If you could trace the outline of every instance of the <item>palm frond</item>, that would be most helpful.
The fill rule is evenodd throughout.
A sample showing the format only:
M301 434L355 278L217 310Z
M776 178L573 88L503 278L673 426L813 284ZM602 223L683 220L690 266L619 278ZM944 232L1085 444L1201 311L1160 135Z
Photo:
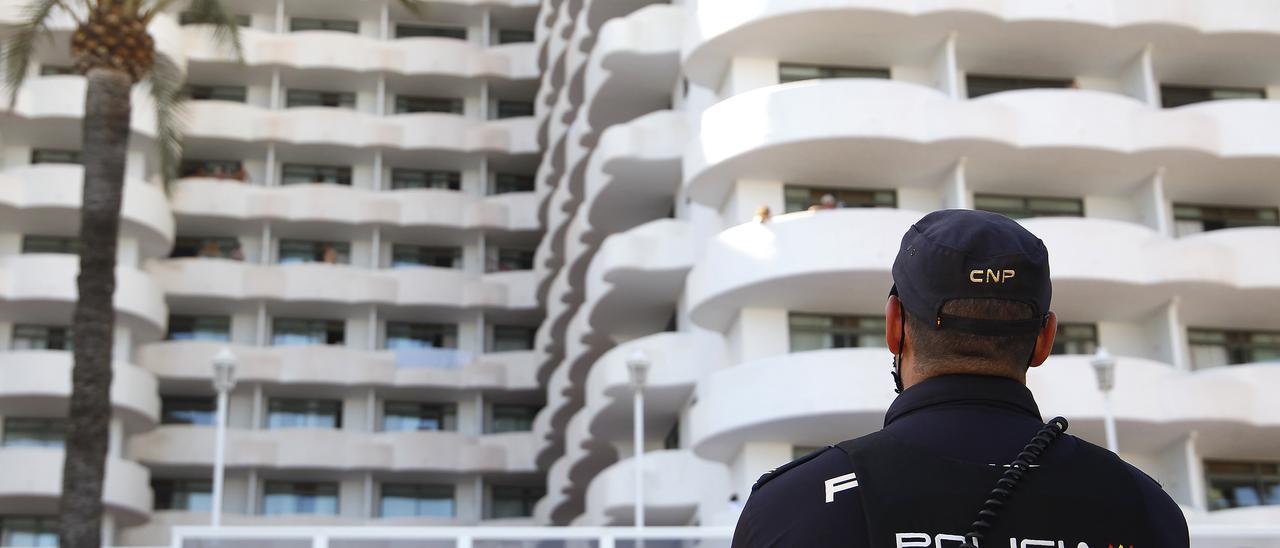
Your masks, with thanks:
M155 59L147 78L147 82L156 112L157 128L157 137L161 155L161 174L166 187L176 178L183 150L182 143L182 130L184 119L186 95L183 91L184 75L177 63L163 53L157 52Z
M240 30L234 16L227 11L221 0L192 0L188 7L187 13L192 20L213 26L213 37L218 44L233 51L238 61L243 61L243 49L240 38ZM159 0L141 16L145 25L158 13L172 5L177 0Z
M48 20L55 7L61 7L74 16L74 13L63 4L62 0L32 0L22 8L22 22L3 48L6 67L5 86L9 94L9 100L11 105L15 102L18 91L28 75L37 40L42 36L51 37L47 27Z
M420 18L424 17L426 3L422 0L398 0L401 5L416 16Z

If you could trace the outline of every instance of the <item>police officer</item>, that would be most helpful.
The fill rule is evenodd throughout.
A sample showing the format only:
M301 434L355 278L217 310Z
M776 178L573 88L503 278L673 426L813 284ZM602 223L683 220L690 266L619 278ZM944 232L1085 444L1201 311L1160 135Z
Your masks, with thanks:
M1059 418L1046 425L1025 380L1028 368L1041 365L1050 354L1057 322L1049 307L1051 292L1048 253L1043 243L1019 224L1003 216L982 211L946 210L927 214L906 232L892 269L894 285L886 306L886 340L894 358L893 377L900 394L887 411L882 431L817 451L763 475L753 488L736 528L732 547L958 547L1177 548L1189 547L1187 524L1179 508L1154 480L1108 451L1063 432L1067 422Z

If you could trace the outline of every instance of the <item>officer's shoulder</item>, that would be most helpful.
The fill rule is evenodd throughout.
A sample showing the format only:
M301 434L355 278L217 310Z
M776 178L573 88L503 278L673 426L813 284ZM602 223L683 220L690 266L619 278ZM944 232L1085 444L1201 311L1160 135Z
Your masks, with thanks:
M838 470L850 467L847 455L834 446L828 446L816 450L769 471L762 475L752 487L753 494L771 483L783 484L798 481L804 482L814 477L826 478L826 474L830 473L833 469Z

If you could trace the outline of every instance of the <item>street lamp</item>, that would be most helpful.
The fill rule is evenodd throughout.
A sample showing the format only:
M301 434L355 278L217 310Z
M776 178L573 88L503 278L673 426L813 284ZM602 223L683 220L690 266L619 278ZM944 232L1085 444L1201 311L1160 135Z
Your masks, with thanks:
M644 451L644 406L643 393L651 363L647 354L639 349L629 355L626 362L633 391L633 430L635 498L634 505L634 519L635 527L639 530L643 528L645 520L644 507L644 465L643 461ZM643 539L637 539L637 546L643 546Z
M1114 453L1118 453L1118 446L1115 419L1112 409L1111 395L1115 382L1115 375L1116 359L1103 347L1099 347L1090 362L1096 374L1099 390L1102 394L1104 406L1104 419L1107 448Z
M228 393L234 388L235 382L234 376L236 365L236 358L229 348L223 347L213 359L213 376L212 383L217 395L215 439L215 458L213 483L211 523L212 527L219 527L221 519L225 461L224 457L228 399Z

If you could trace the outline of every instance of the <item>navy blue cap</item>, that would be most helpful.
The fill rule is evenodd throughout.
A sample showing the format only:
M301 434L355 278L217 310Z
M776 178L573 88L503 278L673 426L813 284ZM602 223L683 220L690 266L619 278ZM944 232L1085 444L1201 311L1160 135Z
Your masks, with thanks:
M892 269L894 284L891 294L896 294L909 314L925 320L940 329L952 329L980 335L1003 336L1035 333L1046 323L1052 292L1047 249L1041 240L1015 221L1000 214L975 210L949 209L929 213L914 224L904 236ZM1026 319L1012 320L975 319L943 314L942 309L946 302L958 299L1001 299L1025 303L1031 307L1034 315Z

